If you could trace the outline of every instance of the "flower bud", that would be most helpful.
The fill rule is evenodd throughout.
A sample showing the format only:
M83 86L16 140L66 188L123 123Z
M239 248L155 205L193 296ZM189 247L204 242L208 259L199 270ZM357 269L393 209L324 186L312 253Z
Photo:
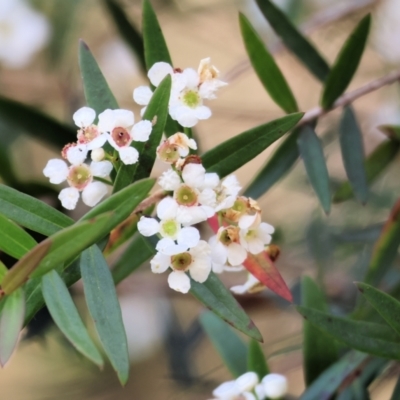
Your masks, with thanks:
M92 160L97 162L102 161L105 157L105 152L103 148L99 148L92 150L91 154L91 158Z

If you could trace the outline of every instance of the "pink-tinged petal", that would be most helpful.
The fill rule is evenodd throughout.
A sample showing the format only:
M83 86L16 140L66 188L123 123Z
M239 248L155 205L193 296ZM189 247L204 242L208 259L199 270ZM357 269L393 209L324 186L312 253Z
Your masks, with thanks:
M140 105L147 106L149 103L152 97L153 93L149 87L145 86L140 86L136 88L135 88L133 92L133 98L136 103Z
M134 125L131 131L131 135L134 141L144 142L148 140L152 130L152 125L151 121L145 120L143 120Z
M147 237L152 236L158 233L160 229L160 227L159 222L155 219L142 216L138 222L137 227L139 231L142 235Z
M103 161L97 161L99 162L93 161L91 162L90 167L91 174L96 177L100 177L104 178L108 177L111 172L113 168L112 164L109 160L105 160Z
M190 186L195 188L200 187L202 186L204 182L205 172L206 172L204 167L200 164L189 163L183 168L182 173L182 177L185 183Z
M160 219L164 220L169 219L175 219L177 212L179 206L178 205L176 201L171 197L167 197L162 200L159 203L157 207L157 215Z
M63 207L69 210L74 210L79 199L79 191L75 188L70 187L62 190L60 192L58 197Z
M200 235L199 230L193 227L184 227L186 228L181 229L177 237L177 241L179 245L186 246L186 248L190 248L194 247L199 243L200 239Z
M227 247L228 259L229 263L233 266L237 266L241 264L246 260L247 256L247 252L240 244L236 243L232 243Z
M169 274L168 279L168 283L171 289L183 293L188 293L190 289L190 280L186 273L181 271L174 271Z
M87 107L82 107L73 114L73 118L75 125L81 128L87 127L92 124L95 119L96 115L95 111L91 108Z
M170 256L167 256L161 253L157 253L150 262L152 272L155 273L162 273L166 271L169 268L170 264Z
M189 268L192 279L200 283L202 283L206 281L211 271L211 261L209 257L205 257L207 258L195 258Z
M82 195L82 199L85 204L91 207L93 207L108 193L108 189L107 185L101 182L95 181L93 182L92 182L83 190Z
M153 85L157 87L161 82L168 74L173 75L173 68L168 63L164 62L157 62L149 69L148 73L148 77L150 81Z
M44 167L43 173L50 181L50 183L57 184L64 182L67 178L69 170L68 165L63 160L57 159L52 159L47 162L47 164L45 168Z
M133 147L127 146L129 147L119 148L119 156L122 162L126 165L130 165L134 164L138 161L139 157L139 154L137 150Z

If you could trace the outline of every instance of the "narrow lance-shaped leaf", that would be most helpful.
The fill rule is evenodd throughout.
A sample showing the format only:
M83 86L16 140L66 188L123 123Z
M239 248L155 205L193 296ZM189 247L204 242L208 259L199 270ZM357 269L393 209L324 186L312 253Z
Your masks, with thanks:
M72 126L61 123L49 116L27 105L0 96L0 116L1 120L10 125L10 132L12 130L25 132L34 138L41 140L60 149L64 147L66 143L76 141L76 131Z
M242 332L248 336L258 341L262 341L262 337L258 329L253 322L234 298L232 294L223 284L215 274L211 272L207 280L201 284L191 279L191 286L190 293L214 313L228 323L228 324Z
M25 307L24 293L23 293L22 289L18 289L4 300L5 302L2 308L0 316L0 363L3 368L10 358L17 344L20 332L23 326Z
M290 113L298 111L298 107L295 99L284 77L272 56L266 48L261 38L244 15L240 13L239 18L240 26L243 40L252 65L256 73L264 87L278 106L288 113Z
M133 24L129 20L127 16L124 11L116 1L112 0L105 0L104 2L109 12L109 15L113 18L115 26L119 32L121 36L125 41L133 52L138 60L145 74L147 72L145 63L144 54L144 49L143 40L140 34Z
M264 355L261 347L259 343L252 338L249 343L247 357L247 371L252 371L256 372L260 380L270 372Z
M331 200L330 185L328 172L320 140L310 126L304 126L301 131L298 140L299 151L301 155L311 184L318 197L323 208L326 214L330 212Z
M151 171L155 161L156 155L156 148L160 143L168 114L168 106L171 88L171 78L168 74L160 84L155 91L149 103L143 116L143 120L153 121L154 123L148 142L132 142L132 145L139 151L139 162L132 165L121 165L114 184L113 193L117 192L134 181L150 176Z
M309 322L326 334L330 335L339 341L344 343L350 347L357 350L380 357L399 360L400 358L400 337L390 326L362 321L356 321L331 315L312 309L298 306L297 309L302 316Z
M18 179L15 174L13 166L11 160L11 153L9 147L0 139L1 143L0 150L0 176L3 182L11 186L18 185Z
M64 282L56 271L51 271L42 278L42 290L46 305L51 315L53 320L61 331L74 346L78 351L101 367L104 363L100 354L89 335L87 330L81 319L74 303Z
M205 153L202 157L203 164L208 172L215 172L222 178L233 172L251 160L257 155L295 126L304 113L295 113L289 115L259 126L244 132L224 142Z
M210 339L225 365L234 377L237 377L247 372L246 358L247 354L247 346L235 332L223 321L210 311L206 311L200 315L199 319L202 326Z
M397 381L396 385L394 389L390 400L396 400L400 398L400 376Z
M0 250L13 257L17 259L21 258L25 254L36 245L36 241L25 231L7 218L0 214Z
M306 385L309 386L324 371L337 360L338 356L336 343L331 337L321 333L318 329L313 326L306 320L304 320L303 327L304 336L303 343L303 362ZM316 284L310 277L305 276L302 280L301 289L301 294L302 298L301 302L303 306L316 309L322 311L327 311L327 306L325 298Z
M393 140L388 140L380 145L369 155L364 163L368 184L371 184L391 163L395 158L399 151L400 147L400 143ZM334 195L333 200L336 203L350 199L353 195L353 191L349 182L344 182L339 186Z
M364 149L361 132L356 120L355 115L351 107L346 107L344 110L340 126L339 132L341 152L347 176L357 199L363 204L367 203L368 193L367 179L364 164Z
M326 80L326 82L322 96L321 104L324 109L330 108L339 96L344 93L344 92L351 81L357 69L365 48L370 26L371 17L369 14L363 18L354 30L343 46Z
M390 268L395 260L400 243L400 198L394 206L389 217L382 230L379 238L374 247L372 256L366 273L365 282L371 284L378 284L383 276Z
M325 80L329 72L329 67L326 62L312 45L297 29L280 9L269 0L257 0L257 3L260 9L278 36L280 36L287 48L291 50L306 67L321 81Z
M270 158L247 188L244 193L245 196L257 199L265 193L291 169L299 157L299 152L297 142L299 132L301 128L296 128L293 132L288 134L283 140Z
M122 319L121 311L112 277L106 261L97 246L93 246L82 253L80 263L86 301L91 316L92 316L99 338L110 361L118 376L121 383L125 385L129 376L129 361L126 335Z

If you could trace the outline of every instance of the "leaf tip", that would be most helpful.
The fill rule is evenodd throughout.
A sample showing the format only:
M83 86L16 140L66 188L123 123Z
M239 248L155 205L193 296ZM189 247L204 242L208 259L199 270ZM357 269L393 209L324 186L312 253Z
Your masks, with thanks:
M89 51L89 47L88 46L84 40L80 38L79 41L79 43L80 47L88 51Z

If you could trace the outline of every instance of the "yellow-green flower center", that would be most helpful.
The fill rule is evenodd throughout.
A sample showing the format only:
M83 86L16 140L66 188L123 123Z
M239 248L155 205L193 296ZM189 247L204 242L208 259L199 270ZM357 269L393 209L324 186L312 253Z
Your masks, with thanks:
M175 198L178 204L189 207L197 204L197 193L190 187L186 185L183 185L175 191Z
M161 224L161 232L163 236L170 237L174 239L176 236L179 230L179 224L174 220L167 220Z
M85 164L81 164L83 165L76 166L72 166L69 171L69 173L67 179L69 184L73 187L78 189L79 190L83 190L92 180L92 176L89 167Z
M195 108L199 106L201 102L201 100L200 96L198 92L193 90L189 90L185 92L182 98L183 103L187 106L191 108Z
M180 155L178 150L178 146L171 144L167 141L165 141L162 145L161 144L157 150L158 157L162 160L162 161L173 164L174 163L180 159Z
M186 252L182 253L180 253L171 257L171 265L174 270L182 271L186 271L188 269L192 262L192 257L190 253Z

